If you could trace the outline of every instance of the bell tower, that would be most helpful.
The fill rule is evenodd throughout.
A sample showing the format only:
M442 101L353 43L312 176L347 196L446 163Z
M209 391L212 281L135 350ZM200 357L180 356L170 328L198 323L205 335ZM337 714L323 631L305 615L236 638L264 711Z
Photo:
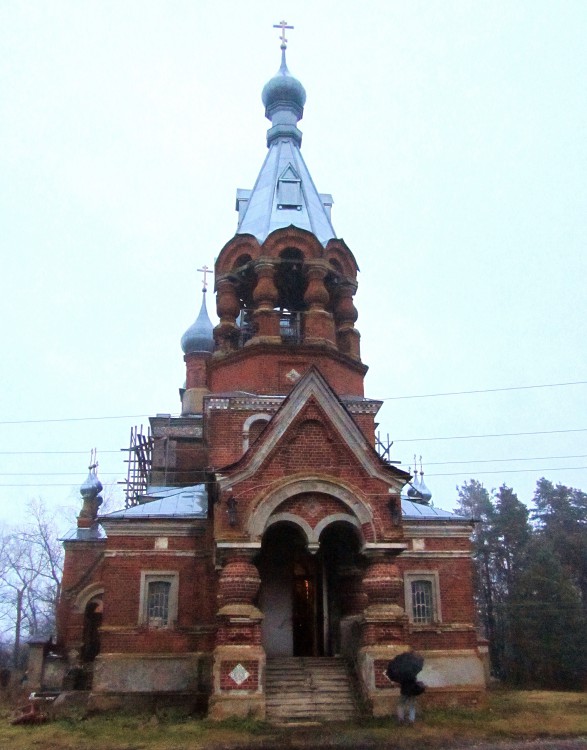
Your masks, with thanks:
M262 99L271 126L267 133L268 153L252 190L238 190L236 201L238 216L237 234L222 248L215 266L218 324L214 331L215 351L210 364L210 387L212 392L238 389L261 394L287 394L302 374L313 364L338 394L363 396L363 379L367 369L360 359L360 335L354 325L358 315L352 300L357 288L358 266L352 253L341 238L337 238L331 222L332 196L317 191L301 153L302 134L297 125L302 118L307 93L301 83L289 72L286 61L286 44L282 37L282 56L279 71L263 88Z

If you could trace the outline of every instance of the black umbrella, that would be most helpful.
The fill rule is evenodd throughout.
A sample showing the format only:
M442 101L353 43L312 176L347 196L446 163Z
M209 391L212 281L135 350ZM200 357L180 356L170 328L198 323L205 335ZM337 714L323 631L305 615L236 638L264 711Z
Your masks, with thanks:
M386 674L389 679L395 682L401 683L405 681L415 680L418 673L422 670L424 663L423 657L411 651L407 651L400 654L388 663Z

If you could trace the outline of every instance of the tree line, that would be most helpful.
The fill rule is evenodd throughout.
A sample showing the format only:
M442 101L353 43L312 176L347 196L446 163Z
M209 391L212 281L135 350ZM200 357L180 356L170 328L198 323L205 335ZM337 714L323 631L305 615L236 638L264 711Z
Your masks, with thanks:
M490 492L479 481L472 479L458 488L458 506L455 510L478 519L473 538L473 554L476 603L479 622L488 639L492 674L497 678L519 686L564 689L581 689L587 682L587 493L542 478L537 483L530 509L520 501L513 489L505 485Z

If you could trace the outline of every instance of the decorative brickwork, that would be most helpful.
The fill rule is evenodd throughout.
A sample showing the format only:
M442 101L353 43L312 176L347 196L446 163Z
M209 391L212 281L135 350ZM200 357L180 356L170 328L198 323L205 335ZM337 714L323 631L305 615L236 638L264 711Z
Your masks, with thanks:
M243 690L251 691L259 689L259 666L257 661L222 661L220 668L220 687L222 691ZM244 668L248 676L240 682L240 677L238 667Z

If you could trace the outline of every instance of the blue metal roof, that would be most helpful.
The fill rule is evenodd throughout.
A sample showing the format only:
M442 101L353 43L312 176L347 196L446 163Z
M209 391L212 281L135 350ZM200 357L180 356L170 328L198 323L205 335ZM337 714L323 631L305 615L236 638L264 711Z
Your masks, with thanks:
M65 542L76 541L99 541L107 538L106 532L100 524L96 523L88 528L82 528L74 527L68 530L65 535L59 538L59 541Z
M151 487L146 494L142 496L140 504L101 516L104 521L123 519L134 520L152 518L207 518L208 504L207 486L204 484L185 487Z
M302 134L297 127L297 122L302 118L306 95L302 84L290 74L286 64L284 47L282 47L282 58L280 70L265 86L262 97L266 110L266 117L271 120L272 126L267 134L268 154L252 190L237 190L237 208L239 215L237 234L252 234L261 244L273 230L293 226L312 232L323 245L336 236L330 220L331 195L318 193L300 151Z
M273 141L252 191L238 190L237 195L237 204L240 208L237 234L252 234L261 244L274 229L294 226L312 232L323 245L336 236L330 217L330 207L333 201L331 195L318 193L298 146L292 138L283 137ZM294 174L299 179L300 191L299 205L291 206L280 203L279 188L282 176Z
M472 521L473 519L469 517L457 514L428 505L422 503L418 503L401 498L402 516L404 519L415 520L413 519L422 520Z

